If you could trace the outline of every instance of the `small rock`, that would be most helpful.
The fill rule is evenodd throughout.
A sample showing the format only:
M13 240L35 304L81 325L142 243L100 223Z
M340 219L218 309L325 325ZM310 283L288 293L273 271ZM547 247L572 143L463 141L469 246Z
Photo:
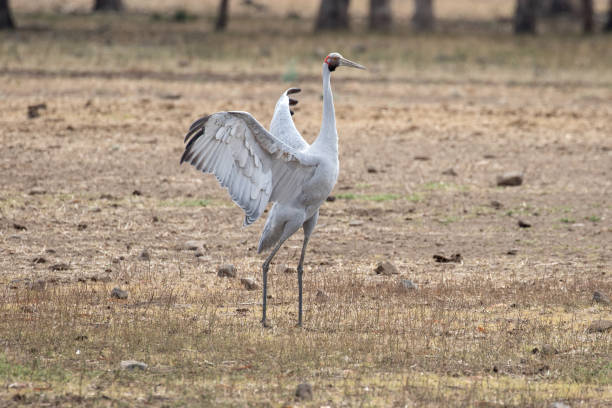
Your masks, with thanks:
M77 225L77 229L80 231L84 231L83 230L87 229L87 224L85 223L80 223Z
M610 320L597 320L599 321L595 321L588 327L588 331L589 333L600 332L605 332L611 329L612 329L612 321Z
M553 346L549 344L544 344L543 346L542 344L541 353L544 355L551 355L558 354L558 350Z
M40 279L36 280L37 281L32 282L28 285L29 289L34 290L44 290L46 287L46 283L44 280Z
M141 191L136 189L137 190L133 190L132 195L135 196L141 196L142 194L142 192Z
M21 224L15 223L13 223L13 227L14 229L24 231L22 230L27 230L27 227Z
M336 201L336 197L332 195L331 195L327 197L326 200L328 202L332 202Z
M41 195L46 194L46 190L41 187L34 187L29 191L29 195Z
M501 202L494 200L493 199L490 203L490 206L495 209L499 209L503 208L503 204Z
M325 292L321 290L318 290L315 297L315 302L318 303L325 303L330 299L329 295Z
M46 103L42 103L40 104L32 105L28 106L28 118L32 119L40 116L40 110L44 109L48 108L47 107Z
M41 256L38 256L32 259L32 263L39 264L45 263L47 262L46 258L45 258Z
M226 265L221 265L218 269L218 271L217 276L222 277L236 278L236 270L234 266L230 264L224 264Z
M515 249L511 249L506 252L507 255L516 255L518 252L519 251Z
M562 402L556 401L558 402L552 402L549 406L549 408L571 408L571 406L563 402Z
M524 228L530 228L531 226L531 224L519 219L517 224L518 224L519 227Z
M312 392L312 386L308 383L303 383L298 385L295 394L296 398L302 400L312 400L313 397Z
M519 172L509 172L504 174L497 177L497 186L518 186L522 184L523 180L523 174Z
M378 173L378 170L374 167L370 166L368 167L367 168L367 172L370 173L375 174L373 173Z
M139 254L138 258L141 260L148 261L150 260L150 256L149 252L145 249Z
M113 288L110 295L111 295L111 298L122 299L127 299L128 297L128 292L123 290L118 287L114 287L116 288Z
M406 279L405 279L401 281L401 286L403 289L410 290L414 290L418 289L418 286L410 280Z
M416 155L418 156L414 156L414 160L421 161L429 161L431 157L422 155Z
M379 262L374 270L376 274L389 275L395 274L399 274L399 273L397 269L391 262L387 261L381 261L383 262Z
M610 297L602 291L598 290L595 290L593 294L593 301L606 305L610 305L612 303Z
M442 172L443 175L453 176L457 176L458 175L454 169L452 168L451 168Z
M69 270L70 268L70 266L68 264L64 263L57 263L50 266L49 269L53 271L60 271Z
M134 360L123 360L125 361L121 361L120 365L121 369L128 370L132 370L136 369L145 370L148 368L148 365L142 362L141 362Z
M201 251L196 251L194 254L195 257L198 258L205 256L203 255L205 254Z
M185 242L184 247L187 250L192 250L194 251L203 248L204 243L205 242L193 240Z
M276 268L276 272L278 273L291 274L297 273L297 270L284 264L278 264Z
M351 220L348 224L348 225L353 227L356 226L360 226L364 224L364 222L360 220Z
M241 278L241 280L240 280L242 284L246 289L250 291L259 289L259 285L257 284L253 278L247 277L245 278Z
M462 261L462 257L460 253L455 253L457 254L454 254L449 257L444 256L439 254L433 255L433 259L437 262L442 263L447 263L452 262L459 263Z

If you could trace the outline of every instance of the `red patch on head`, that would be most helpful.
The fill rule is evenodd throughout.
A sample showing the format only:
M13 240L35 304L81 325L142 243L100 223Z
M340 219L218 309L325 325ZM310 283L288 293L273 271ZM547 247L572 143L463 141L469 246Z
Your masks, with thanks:
M326 56L325 60L324 58L324 63L329 64L328 58L329 60L330 56Z

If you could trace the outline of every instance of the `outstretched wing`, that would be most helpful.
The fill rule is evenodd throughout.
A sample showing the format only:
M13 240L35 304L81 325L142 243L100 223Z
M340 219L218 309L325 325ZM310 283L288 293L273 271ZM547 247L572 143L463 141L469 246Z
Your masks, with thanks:
M290 107L298 103L297 100L288 96L302 91L298 88L290 88L281 95L276 105L273 117L270 126L270 132L276 137L287 145L297 150L303 150L309 147L308 143L304 140L295 126L292 118L293 112Z
M221 185L227 189L233 201L245 211L244 225L250 225L261 215L269 201L288 201L300 194L303 183L314 171L316 162L310 163L305 155L276 138L271 134L247 112L220 112L200 119L193 123L185 137L186 147L180 162L187 162L205 173L213 173Z

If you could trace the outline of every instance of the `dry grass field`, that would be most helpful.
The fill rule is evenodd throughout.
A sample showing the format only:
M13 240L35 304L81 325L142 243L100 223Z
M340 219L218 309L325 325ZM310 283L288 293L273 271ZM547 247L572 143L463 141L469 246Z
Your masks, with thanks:
M409 406L546 407L555 401L588 408L612 405L612 330L596 331L590 326L612 318L612 306L592 301L596 290L612 296L612 48L606 36L581 37L574 27L533 38L514 38L498 13L511 9L507 3L475 12L477 22L443 21L434 35L415 34L401 27L388 34L367 35L358 22L352 33L311 35L311 15L286 17L286 11L246 18L240 6L226 34L212 33L210 15L196 8L184 22L175 21L173 8L147 9L143 0L124 16L90 16L77 8L59 15L49 1L47 10L37 11L31 0L16 8L20 30L0 36L0 406ZM257 242L264 220L242 229L242 214L212 176L178 165L185 131L196 117L221 110L247 110L267 125L278 95L289 86L301 86L295 120L307 141L316 138L321 116L320 68L323 56L334 50L369 67L367 73L340 69L332 76L340 140L341 170L333 201L324 203L305 263L305 326L297 329L297 266L302 234L296 234L278 254L269 278L271 330L260 327L261 290L247 290L239 280L245 276L261 281ZM495 177L511 170L525 174L522 186L498 188ZM387 260L398 266L398 275L376 275L376 263ZM296 386L305 381L313 386L313 400L295 399ZM469 15L469 1L440 2L442 16L460 6ZM147 370L122 370L119 362L132 359L147 363ZM221 264L234 264L238 278L217 277ZM460 262L436 263L434 256L460 253ZM110 297L114 286L129 292L127 300ZM405 278L415 283L418 289L403 289ZM191 250L186 242L195 240L199 249Z

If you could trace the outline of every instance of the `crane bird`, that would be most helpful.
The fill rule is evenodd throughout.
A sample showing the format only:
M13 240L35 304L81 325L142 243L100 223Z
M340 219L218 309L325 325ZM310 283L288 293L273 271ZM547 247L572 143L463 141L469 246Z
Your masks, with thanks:
M323 85L323 114L320 133L311 146L301 136L294 124L290 107L298 102L289 96L301 91L297 88L290 88L282 94L276 105L269 132L250 113L239 111L218 112L194 121L185 137L186 147L179 163L187 162L203 172L214 174L221 185L227 189L232 199L245 213L244 226L250 225L260 217L269 202L274 202L267 219L259 242L258 253L274 248L262 264L263 284L262 323L265 327L270 326L266 316L267 288L267 275L271 261L284 242L303 226L304 240L297 270L299 295L298 326L302 326L302 286L303 266L307 245L317 221L320 207L334 188L339 173L338 140L330 78L332 71L341 66L366 69L361 65L344 58L338 53L331 53L324 60L322 69Z

